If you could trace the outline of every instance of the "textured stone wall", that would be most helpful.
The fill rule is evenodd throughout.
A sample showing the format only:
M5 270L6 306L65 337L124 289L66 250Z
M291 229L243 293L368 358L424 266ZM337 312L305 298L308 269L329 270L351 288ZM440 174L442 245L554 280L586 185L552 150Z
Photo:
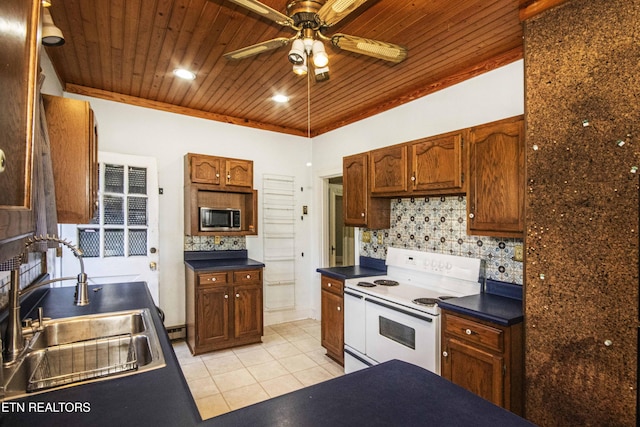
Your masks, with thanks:
M525 61L527 148L526 261L525 265L526 363L526 417L542 426L636 426L637 383L639 201L638 182L640 156L640 0L572 0L525 22Z

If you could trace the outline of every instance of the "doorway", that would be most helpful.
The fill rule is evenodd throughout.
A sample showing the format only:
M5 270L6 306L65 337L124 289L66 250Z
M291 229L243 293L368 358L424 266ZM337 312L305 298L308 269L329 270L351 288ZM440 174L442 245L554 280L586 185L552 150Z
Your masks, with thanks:
M342 176L328 179L328 190L329 208L328 223L329 235L329 267L355 265L354 228L344 225L343 214L343 185Z

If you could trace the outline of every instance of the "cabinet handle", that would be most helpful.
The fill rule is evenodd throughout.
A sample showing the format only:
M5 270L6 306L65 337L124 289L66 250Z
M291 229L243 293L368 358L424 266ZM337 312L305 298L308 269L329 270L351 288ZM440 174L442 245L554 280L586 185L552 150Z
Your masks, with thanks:
M228 299L229 296L226 294L224 296L225 299Z
M219 175L221 174L217 173L215 174L216 178L219 178L221 176Z
M249 275L248 273L246 276L246 279L250 279L251 277L250 273Z
M361 217L365 217L365 212L362 212L361 215Z
M230 182L231 178L231 176L229 173L227 176L227 182Z
M337 311L341 311L341 307L339 305L337 308Z
M214 282L218 279L214 277L215 278L209 278L208 281L213 281Z
M238 293L236 293L236 298L239 298L240 296L240 294Z
M331 283L328 283L327 286L330 287L332 286Z
M469 216L470 219L473 219L474 218L474 214L472 213L470 213Z
M415 184L416 178L415 173L415 171L411 177L411 181Z
M448 357L448 353L447 351L443 351L442 355L444 356L442 357Z
M6 163L6 157L4 151L0 149L0 173L5 171Z
M471 335L477 335L478 333L474 331L470 330L472 329L467 329L463 331L466 333L464 334Z

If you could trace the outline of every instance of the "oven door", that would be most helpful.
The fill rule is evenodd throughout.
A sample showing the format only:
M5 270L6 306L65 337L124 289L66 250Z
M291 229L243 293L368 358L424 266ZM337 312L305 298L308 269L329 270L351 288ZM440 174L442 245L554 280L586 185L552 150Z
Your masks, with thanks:
M440 374L440 357L439 316L433 316L415 311L373 298L366 298L366 355L380 363L393 359L399 359L422 367L435 373Z

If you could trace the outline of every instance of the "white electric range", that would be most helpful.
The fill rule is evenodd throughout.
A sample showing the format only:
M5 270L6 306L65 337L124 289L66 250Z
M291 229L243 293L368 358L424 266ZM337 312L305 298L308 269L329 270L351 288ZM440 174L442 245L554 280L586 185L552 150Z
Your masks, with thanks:
M398 359L412 363L439 374L440 370L440 310L437 304L439 299L476 294L481 292L480 276L481 260L477 259L396 248L388 248L386 261L387 275L349 279L345 281L344 299L345 373L351 372L393 359Z

